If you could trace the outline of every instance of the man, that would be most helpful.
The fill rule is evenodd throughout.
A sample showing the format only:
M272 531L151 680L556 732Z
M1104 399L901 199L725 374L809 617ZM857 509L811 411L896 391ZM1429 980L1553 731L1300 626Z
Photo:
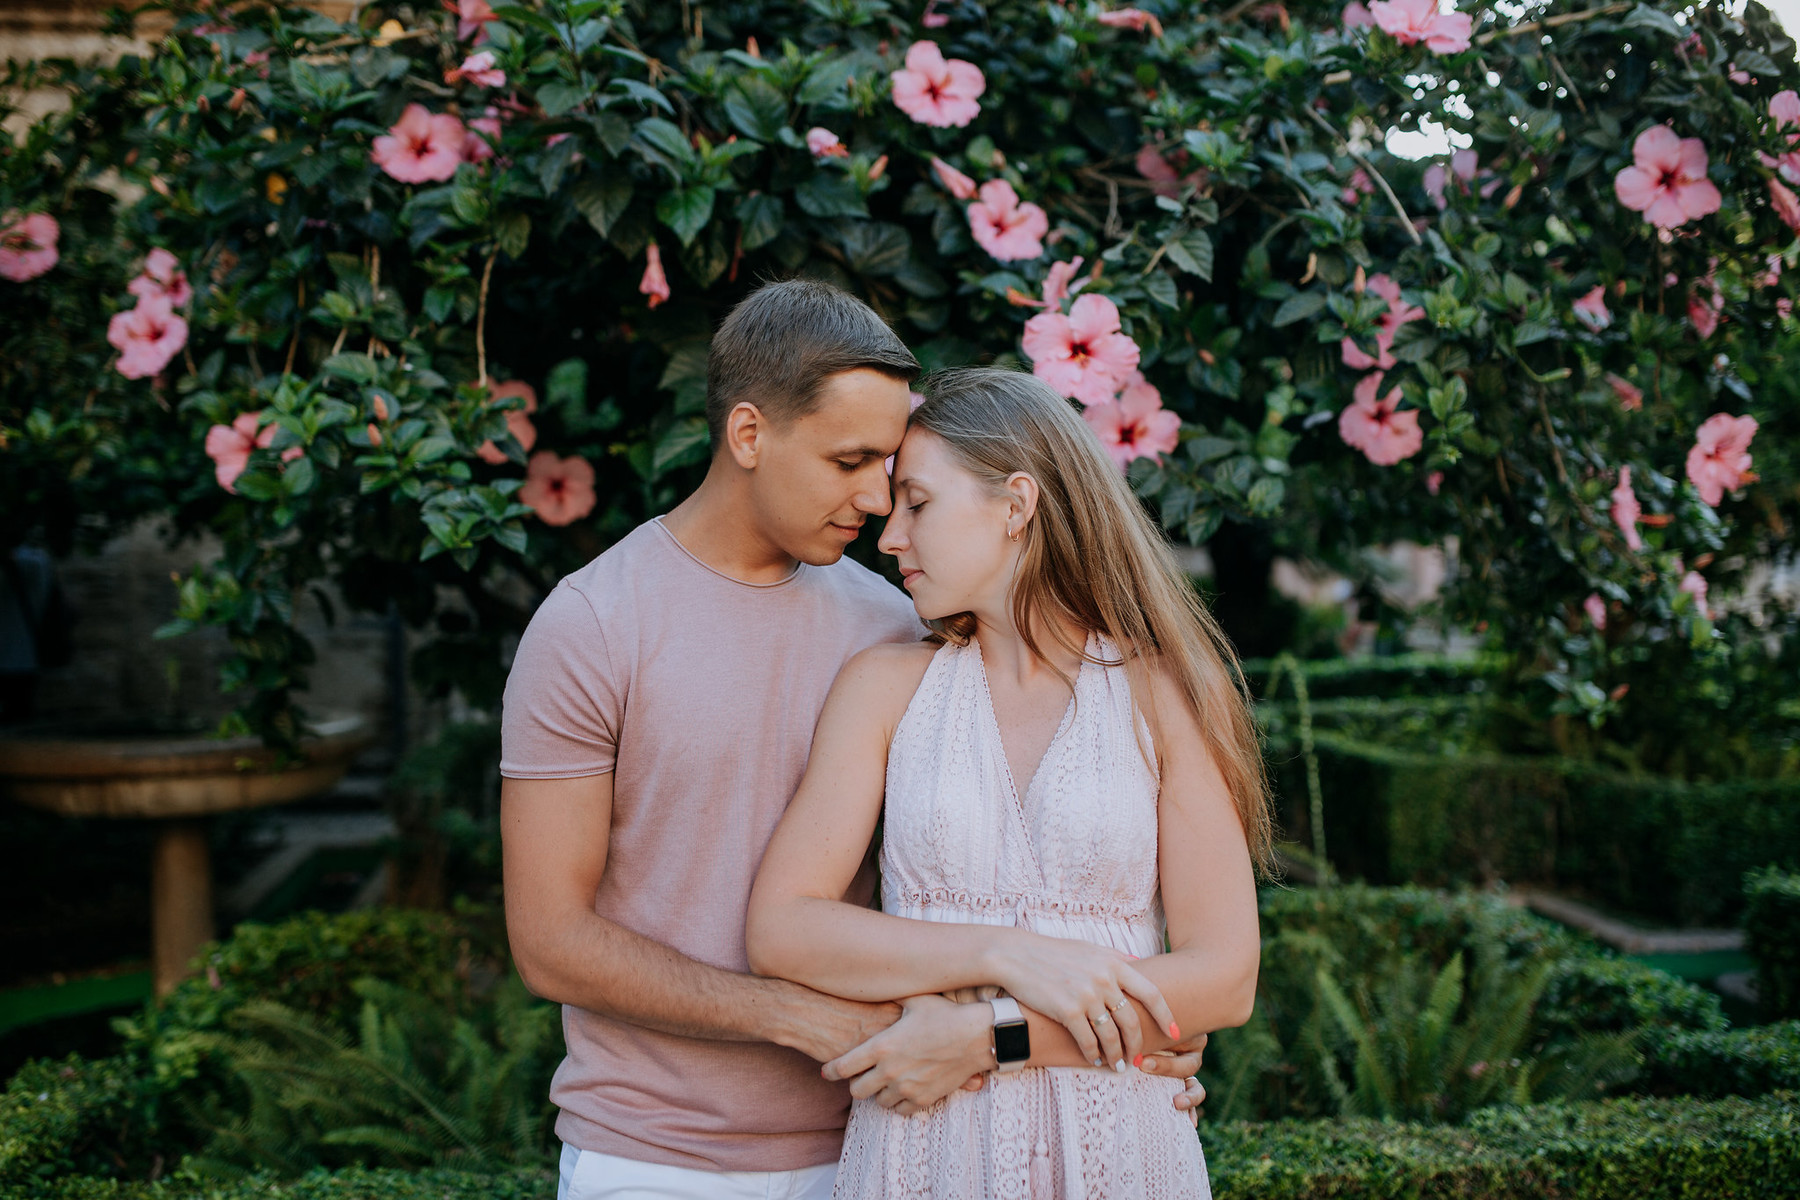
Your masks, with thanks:
M943 1063L966 1061L968 1049L937 1007L857 1004L749 973L743 931L748 895L764 849L803 772L816 719L839 667L874 642L916 640L924 633L906 596L842 554L868 518L891 510L885 462L904 434L917 361L871 309L821 282L793 280L761 287L734 310L716 334L709 357L707 411L714 457L702 486L666 516L647 522L553 590L526 629L508 682L503 716L502 815L508 931L518 969L533 992L562 1003L568 1052L551 1085L563 1148L560 1200L661 1196L829 1196L850 1094L818 1068L879 1035L880 1064L923 1099L947 1093ZM1146 1060L1146 1069L1183 1076L1199 1066L1194 1054ZM1198 1103L1196 1084L1177 1106Z

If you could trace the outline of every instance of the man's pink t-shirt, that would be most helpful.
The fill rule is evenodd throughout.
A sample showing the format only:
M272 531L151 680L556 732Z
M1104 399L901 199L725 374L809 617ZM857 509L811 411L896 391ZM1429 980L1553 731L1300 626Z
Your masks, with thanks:
M750 584L720 574L689 553L659 520L651 520L558 585L530 620L504 692L502 775L523 780L615 774L608 862L593 905L597 914L701 962L747 973L744 927L749 892L769 839L801 779L818 715L837 672L852 655L875 643L918 640L925 632L905 594L849 558L827 567L802 564L780 583ZM568 1054L553 1078L551 1098L561 1109L555 1132L568 1145L639 1160L720 1171L784 1171L836 1161L850 1101L846 1088L821 1079L817 1062L774 1044L699 1040L653 1031L565 1004L563 1022Z

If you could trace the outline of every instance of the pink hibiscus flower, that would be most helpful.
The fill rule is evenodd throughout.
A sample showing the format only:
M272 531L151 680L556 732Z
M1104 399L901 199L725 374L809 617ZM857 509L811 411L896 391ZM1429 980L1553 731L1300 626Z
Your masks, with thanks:
M1186 186L1202 186L1207 175L1203 167L1181 176L1176 165L1171 164L1156 145L1147 143L1140 147L1134 163L1140 176L1152 182L1154 193L1175 199ZM1188 160L1186 149L1178 148L1173 152L1178 164L1185 165Z
M1696 610L1703 619L1711 620L1711 614L1707 599L1708 586L1704 578L1696 571L1689 570L1682 578L1676 587L1678 591L1693 596Z
M653 240L646 248L646 267L637 290L648 297L648 307L653 309L670 298L671 290L666 278L662 264L659 246Z
M472 118L468 121L460 151L461 160L470 163L479 163L495 157L494 144L499 142L503 135L501 120L494 106L488 106L482 116ZM501 165L506 165L510 160L501 158Z
M974 240L997 261L1033 260L1043 254L1042 239L1049 230L1046 211L1034 203L1021 203L1011 185L1003 180L992 180L979 187L979 200L968 205L967 216Z
M1621 411L1637 411L1642 409L1642 390L1615 374L1607 372L1605 379L1614 392L1620 403Z
M1604 286L1597 285L1573 303L1572 307L1575 316L1590 329L1597 332L1606 328L1612 323L1612 317L1604 299Z
M1701 424L1696 433L1696 442L1686 457L1686 473L1705 503L1714 507L1720 504L1725 491L1734 491L1757 478L1749 470L1752 459L1747 449L1759 424L1752 416L1735 417L1724 413L1715 413Z
M1076 298L1067 316L1059 312L1044 312L1027 321L1022 338L1023 351L1033 360L1033 372L1061 394L1089 405L1109 402L1126 383L1139 362L1140 349L1133 339L1122 333L1118 309L1110 298L1089 293Z
M135 307L115 313L109 323L107 339L121 354L114 367L127 378L143 378L160 372L187 341L188 322L173 313L167 296L147 296L141 298Z
M468 40L473 34L474 44L479 45L489 39L484 24L500 19L485 0L443 0L443 7L458 16L457 40Z
M537 411L537 397L535 389L523 381L515 380L495 385L490 381L490 400L500 400L515 396L522 397L525 403L523 409L508 409L504 415L508 431L525 451L529 452L535 444L537 434L528 414ZM477 449L477 454L483 461L497 465L506 462L508 457L492 440L483 442Z
M1624 206L1643 213L1646 221L1660 228L1670 229L1719 210L1722 200L1719 189L1706 178L1708 156L1700 138L1681 138L1667 125L1657 125L1643 131L1633 142L1634 165L1621 169L1614 179L1615 194Z
M1458 53L1469 49L1473 18L1466 13L1440 11L1436 0L1374 0L1367 7L1376 25L1403 46L1423 42L1431 52L1442 54Z
M1384 374L1378 371L1364 377L1355 387L1352 404L1341 412L1339 422L1340 436L1344 442L1363 452L1373 464L1385 466L1393 465L1419 452L1424 441L1417 410L1398 410L1403 391L1397 384L1384 396L1376 398Z
M1768 185L1772 207L1779 219L1791 229L1800 232L1800 198L1778 178L1772 177L1768 180Z
M1355 205L1363 195L1372 195L1375 190L1374 182L1362 168L1358 167L1353 172L1348 184L1342 191L1340 198L1345 205Z
M14 212L0 219L0 276L12 282L24 282L46 273L59 261L58 243L61 229L55 218L46 213L33 213L20 217Z
M977 99L985 91L985 77L974 64L958 59L945 60L938 46L928 40L914 43L907 52L904 69L892 72L891 81L893 102L916 122L937 127L963 127L981 111Z
M1637 531L1637 525L1642 515L1640 506L1630 482L1631 467L1625 466L1620 468L1619 480L1611 493L1610 516L1624 535L1628 549L1636 551L1642 548L1643 543Z
M235 494L235 481L245 470L253 449L270 447L277 433L277 425L271 424L258 431L261 410L240 414L229 426L216 424L209 428L204 444L205 453L215 462L215 477L220 486L229 493ZM295 445L284 450L280 457L283 462L292 461L304 452L301 446Z
M520 501L531 507L539 518L549 525L564 526L589 515L595 506L594 470L587 461L579 456L560 458L553 452L547 450L534 453L528 461L526 481L517 494Z
M1376 336L1377 353L1372 357L1364 351L1347 335L1340 344L1341 357L1345 365L1357 370L1390 369L1396 364L1391 348L1400 326L1425 317L1424 309L1403 301L1400 286L1390 277L1383 273L1368 277L1365 286L1371 292L1387 301L1388 309L1378 316Z
M834 133L822 127L814 127L807 132L805 139L809 151L815 158L848 156L849 150Z
M1595 593L1590 593L1583 603L1584 610L1589 620L1596 630L1604 630L1606 626L1606 609L1604 601Z
M480 51L466 57L460 66L446 71L444 75L445 84L454 84L465 81L483 87L504 87L507 78L504 71L496 67L494 54L490 51Z
M1368 7L1359 0L1351 0L1342 10L1342 25L1347 30L1361 28L1374 28L1376 24L1375 19Z
M1776 129L1781 130L1791 125L1800 126L1800 93L1792 89L1783 89L1770 99L1768 107L1769 114L1776 124ZM1791 142L1798 135L1789 135Z
M159 296L166 298L173 308L185 308L192 300L192 289L185 274L180 268L178 259L168 250L158 247L149 252L139 275L130 281L126 290L140 298Z
M371 159L394 179L407 183L436 182L450 179L463 156L467 132L460 119L450 114L432 114L423 105L412 103L407 105L399 121L384 135L373 139Z
M1083 263L1085 258L1078 256L1071 260L1052 263L1042 286L1042 307L1059 311L1063 302L1085 286L1086 281L1078 282L1071 285L1071 281Z
M1724 302L1721 292L1710 270L1708 275L1689 289L1687 304L1687 313L1691 324L1702 341L1711 337L1718 325ZM1703 290L1710 287L1710 294L1703 294Z
M1096 18L1099 23L1110 27L1127 29L1140 32L1149 27L1155 37L1163 37L1163 29L1158 19L1153 15L1134 7L1128 7L1100 13Z
M1083 416L1120 469L1125 469L1134 459L1147 457L1159 461L1162 455L1174 451L1179 442L1180 416L1162 407L1158 391L1138 374L1134 383L1126 387L1118 400L1095 404L1085 409Z
M952 167L934 155L930 162L930 168L942 186L957 200L969 200L977 194L977 185L973 179Z

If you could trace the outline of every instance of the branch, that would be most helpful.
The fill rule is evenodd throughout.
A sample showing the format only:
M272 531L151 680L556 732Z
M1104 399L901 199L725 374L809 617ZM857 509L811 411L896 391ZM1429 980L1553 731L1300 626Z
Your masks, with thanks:
M1398 215L1402 224L1415 246L1422 246L1422 239L1405 209L1384 176L1362 155L1351 148L1346 140L1328 121L1309 105L1301 105L1300 109L1334 139L1342 152L1365 170L1376 182Z
M497 244L487 257L484 267L479 291L476 339L478 362L478 382L485 385L487 381L485 354L485 320L491 272L499 250Z
M1628 11L1634 6L1629 3L1615 3L1598 8L1554 15L1541 20L1527 22L1507 28L1485 32L1474 39L1477 45L1485 45L1494 40L1585 21Z

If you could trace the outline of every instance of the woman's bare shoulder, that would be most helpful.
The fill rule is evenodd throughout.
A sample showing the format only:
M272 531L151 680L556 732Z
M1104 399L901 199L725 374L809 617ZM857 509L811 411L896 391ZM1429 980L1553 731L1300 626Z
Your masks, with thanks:
M908 700L920 683L933 658L940 647L940 643L920 641L909 643L878 643L859 652L846 663L839 675L839 687L854 679L857 690L882 695L901 695Z

